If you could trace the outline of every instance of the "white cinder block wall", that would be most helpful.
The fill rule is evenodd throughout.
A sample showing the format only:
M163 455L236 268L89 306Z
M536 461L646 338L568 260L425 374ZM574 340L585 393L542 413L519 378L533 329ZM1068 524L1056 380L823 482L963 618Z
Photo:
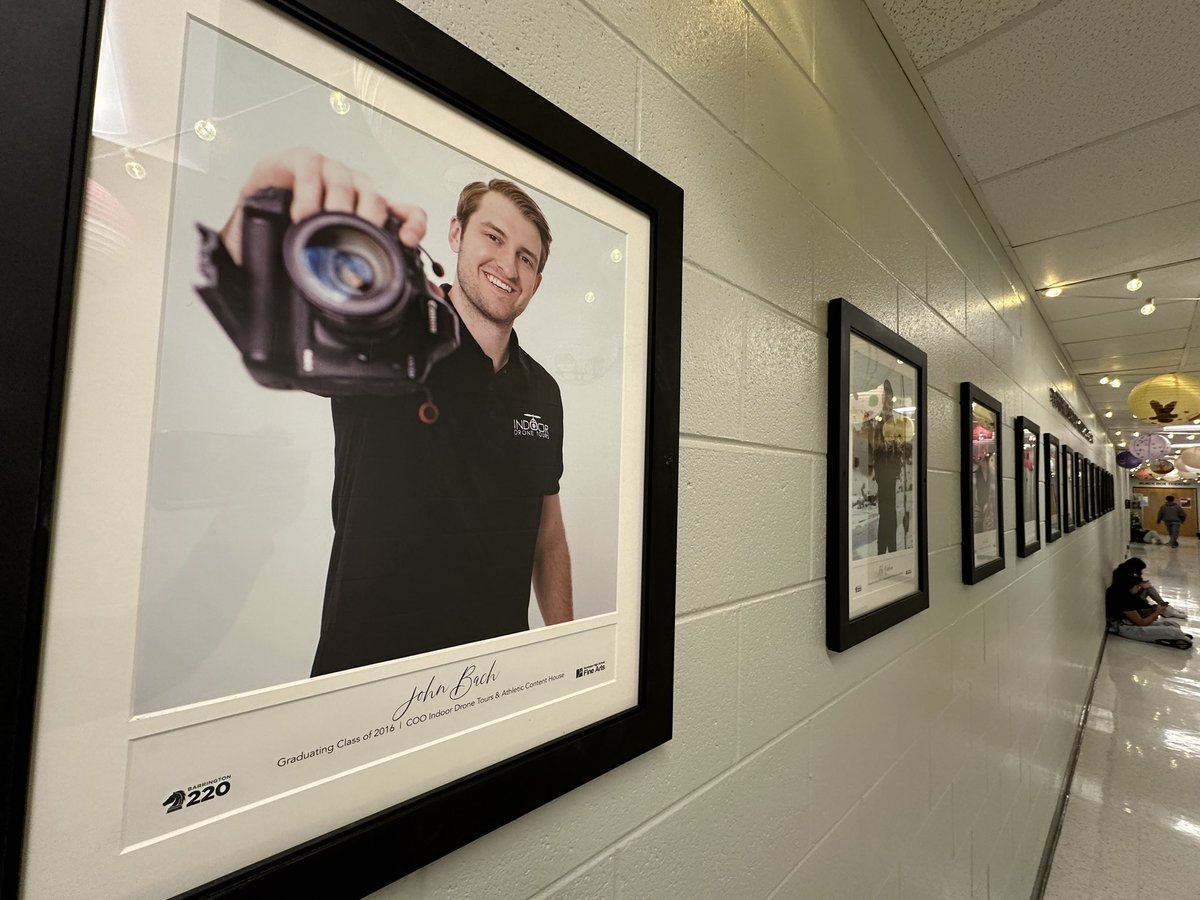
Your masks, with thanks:
M1023 413L1100 463L1113 457L1103 438L1088 446L1048 404L1048 386L1057 385L1083 416L1093 413L1060 361L1057 347L863 3L851 0L409 0L417 12L679 184L686 190L675 737L671 742L377 893L386 900L480 898L1026 898L1030 893L1102 636L1102 592L1125 540L1119 511L1022 560L1015 553L1012 418ZM840 656L824 648L824 592L827 365L826 302L842 295L925 349L929 356L931 609ZM1006 570L972 588L961 585L957 389L961 380L973 380L1004 403Z

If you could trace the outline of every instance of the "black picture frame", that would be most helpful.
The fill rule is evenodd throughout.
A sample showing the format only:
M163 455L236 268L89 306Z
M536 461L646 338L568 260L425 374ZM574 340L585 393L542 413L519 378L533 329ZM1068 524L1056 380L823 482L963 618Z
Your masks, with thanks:
M1080 461L1080 479L1081 509L1084 524L1092 521L1094 517L1092 508L1090 484L1091 478L1091 461L1083 456Z
M1075 463L1076 455L1069 445L1062 443L1060 449L1060 476L1062 496L1061 512L1063 533L1068 534L1076 530L1077 525L1076 514L1076 505L1074 488L1075 478Z
M1061 479L1059 441L1056 436L1048 432L1043 435L1043 457L1046 461L1045 474L1045 532L1047 544L1052 543L1062 538L1062 515L1060 481Z
M1040 426L1024 416L1017 416L1014 421L1014 447L1020 449L1014 450L1017 550L1018 556L1022 558L1030 556L1041 548L1040 482L1042 453ZM1032 539L1027 533L1029 521L1035 526ZM1033 499L1033 510L1027 509L1029 499ZM1030 452L1033 460L1030 465Z
M1075 501L1075 528L1083 526L1088 523L1087 512L1084 503L1087 496L1084 486L1084 464L1088 460L1076 449L1074 476L1070 489L1074 495Z
M827 489L828 493L827 536L826 642L829 650L842 652L928 608L927 423L927 356L922 350L840 297L829 302L830 344ZM886 551L880 543L880 526L888 519L880 508L878 484L873 509L863 493L851 495L856 471L868 469L867 453L875 458L875 434L889 442L884 450L900 469L900 473L890 472L890 482L900 487L904 502L912 506L897 507L893 489L892 528L903 526L904 540L914 542L913 548L898 547L899 539ZM889 370L913 378L912 395L915 416L907 424L902 413L885 420L858 422L861 448L852 447L852 403L856 396L870 393L865 387L890 388ZM860 343L860 354L878 351L888 358L880 363L879 379L852 370L852 348ZM874 582L875 593L896 591L899 595L854 615L854 597L862 597ZM869 524L855 522L855 501L876 529L876 554L869 555ZM899 586L885 584L892 576L890 567L897 558L905 571L897 570ZM857 389L853 379L862 376L871 384ZM902 425L888 437L893 421ZM867 573L878 559L880 570ZM890 409L890 397L881 408ZM910 526L911 515L915 515L915 527Z
M315 838L187 891L183 896L224 898L274 896L358 897L370 893L671 739L672 716L683 227L683 194L680 188L500 69L392 0L262 0L265 4L425 92L647 216L651 225L645 453L638 698L634 707ZM3 229L8 325L3 331L0 374L6 387L4 422L6 464L0 476L6 510L0 521L0 567L6 587L6 626L0 632L0 732L15 738L0 743L0 894L15 896L19 889L41 648L54 623L46 623L47 561L55 530L56 466L64 447L64 385L84 196L86 164L103 10L102 0L20 0L5 7L5 96L28 112L0 150L5 169L4 206L23 213L6 217Z
M960 393L961 449L962 577L965 584L975 584L1005 569L1003 476L1003 406L999 400L970 382L962 382ZM980 553L988 554L984 560L977 559Z

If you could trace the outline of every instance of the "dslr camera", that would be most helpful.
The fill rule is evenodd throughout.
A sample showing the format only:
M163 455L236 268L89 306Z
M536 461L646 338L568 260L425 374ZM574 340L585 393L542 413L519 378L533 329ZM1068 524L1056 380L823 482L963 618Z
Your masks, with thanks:
M397 236L398 221L391 217L382 229L352 214L322 212L293 224L290 219L291 190L269 187L252 195L243 203L242 266L234 265L216 233L202 226L201 271L207 284L196 290L240 352L251 377L268 388L303 390L327 396L406 394L421 391L432 366L460 346L460 320L450 303L429 289L419 250L402 245Z

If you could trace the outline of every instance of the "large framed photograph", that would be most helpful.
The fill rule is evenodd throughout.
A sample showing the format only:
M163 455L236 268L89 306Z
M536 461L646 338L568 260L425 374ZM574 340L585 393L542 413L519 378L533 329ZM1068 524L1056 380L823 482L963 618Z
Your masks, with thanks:
M926 483L927 390L925 353L840 297L829 305L830 361L828 435L830 462L828 468L827 647L842 652L929 607Z
M1045 461L1045 531L1047 543L1057 541L1062 535L1059 441L1055 436L1047 432L1043 437L1044 443L1043 454Z
M1003 411L1000 401L970 382L962 382L960 395L962 428L961 435L962 573L964 584L974 584L1002 570L1005 566L1003 535L1002 443Z
M362 896L671 738L683 193L676 186L391 0L166 0L157 4L52 0L5 16L22 38L23 105L47 119L14 132L6 178L16 186L4 243L17 331L35 348L2 356L7 393L31 398L5 430L15 452L5 477L4 569L10 613L3 634L5 757L4 881L29 897L173 895Z
M1017 527L1017 556L1024 558L1040 549L1040 528L1039 482L1041 473L1040 436L1040 427L1026 417L1017 416L1014 422L1015 440L1020 442L1021 448L1020 454L1015 454L1015 480Z

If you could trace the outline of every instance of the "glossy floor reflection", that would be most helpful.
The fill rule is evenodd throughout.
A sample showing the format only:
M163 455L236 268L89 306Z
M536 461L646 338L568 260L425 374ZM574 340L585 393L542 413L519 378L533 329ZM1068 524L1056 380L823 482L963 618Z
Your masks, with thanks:
M1063 824L1044 897L1048 900L1081 900L1101 897L1133 900L1172 900L1200 896L1200 637L1196 649L1184 651L1110 636L1103 656ZM1200 541L1181 539L1179 548L1135 545L1130 553L1148 561L1147 575L1167 601L1189 614L1184 630L1200 636Z

